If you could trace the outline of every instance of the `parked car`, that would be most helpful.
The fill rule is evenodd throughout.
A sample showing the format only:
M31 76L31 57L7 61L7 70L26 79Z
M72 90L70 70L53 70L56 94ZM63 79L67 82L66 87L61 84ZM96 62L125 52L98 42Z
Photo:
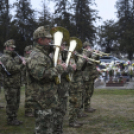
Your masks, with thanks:
M124 64L127 63L125 61L117 58L118 57L108 56L102 56L104 57L100 57L101 64L106 65L104 64L109 64L114 63L115 64L117 63L122 64L120 63Z

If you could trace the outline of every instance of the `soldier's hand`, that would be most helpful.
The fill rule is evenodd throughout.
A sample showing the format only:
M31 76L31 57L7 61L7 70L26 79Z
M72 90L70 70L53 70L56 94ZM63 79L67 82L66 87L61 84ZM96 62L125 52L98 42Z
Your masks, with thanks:
M70 64L73 69L76 70L76 64Z
M67 69L67 65L65 63L61 63L63 64L60 64L63 68L65 71Z
M88 59L88 57L84 55L83 54L83 59L84 57L87 61Z
M22 64L26 65L26 62L24 58L22 56Z
M0 63L1 64L2 64L1 60Z

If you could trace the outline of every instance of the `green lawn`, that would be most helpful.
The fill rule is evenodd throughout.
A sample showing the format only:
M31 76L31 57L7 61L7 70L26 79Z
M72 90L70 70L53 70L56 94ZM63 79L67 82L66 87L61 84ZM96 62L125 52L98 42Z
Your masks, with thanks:
M64 134L134 134L134 90L125 90L111 89L107 90L103 89L96 89L92 98L92 107L96 108L98 110L94 113L90 113L88 117L89 118L78 119L84 123L84 124L82 128L69 128L68 125L68 111L65 117L64 128ZM34 118L32 117L28 117L28 118L24 116L24 98L25 100L24 93L24 86L21 90L21 100L20 107L18 115L18 119L24 121L24 124L20 126L14 127L6 125L6 112L4 107L4 109L0 109L0 134L33 134L34 130ZM0 94L0 105L5 106L4 90Z

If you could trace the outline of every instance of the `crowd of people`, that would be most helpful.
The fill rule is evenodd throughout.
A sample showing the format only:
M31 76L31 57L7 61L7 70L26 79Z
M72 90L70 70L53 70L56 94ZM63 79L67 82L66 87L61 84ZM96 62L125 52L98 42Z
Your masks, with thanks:
M27 46L24 51L24 57L20 56L15 50L15 43L14 39L7 40L4 44L5 49L3 54L0 60L1 68L1 75L3 79L3 85L5 92L6 105L7 123L9 125L17 126L22 124L22 121L18 120L17 113L19 108L20 98L21 76L25 82L25 116L35 117L35 134L63 134L63 125L64 117L68 109L69 115L68 123L69 127L80 128L83 124L78 119L83 117L87 117L89 113L95 112L96 109L91 107L91 98L93 94L94 90L94 82L96 78L101 74L96 68L97 62L93 62L99 58L99 57L91 52L92 47L88 41L82 42L82 47L78 49L75 49L76 55L72 53L69 64L66 64L66 60L68 57L68 51L64 51L70 48L67 39L62 41L60 46L50 44L53 40L57 40L53 33L58 32L58 30L62 31L62 28L55 27L51 29L50 27L46 26L40 26L34 31L33 36L33 45ZM58 58L56 65L55 64L55 59L53 58L57 51L59 47ZM63 33L63 38L68 33Z

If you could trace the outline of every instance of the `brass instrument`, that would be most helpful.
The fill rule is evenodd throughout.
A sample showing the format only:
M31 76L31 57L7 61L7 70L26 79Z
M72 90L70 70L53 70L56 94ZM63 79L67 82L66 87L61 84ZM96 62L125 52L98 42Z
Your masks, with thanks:
M70 43L69 47L68 54L66 61L67 66L68 66L69 61L73 51L76 50L80 50L82 47L82 43L80 39L75 37L71 37L70 39Z
M98 51L98 53L95 52L95 50L90 50L92 51L84 49L82 50L85 51L90 52L96 55L101 57L104 56L109 56L109 54L107 53L103 53L105 52Z
M100 60L96 60L91 58L86 57L87 60L92 64L93 63L99 63L97 64L101 63ZM81 55L76 52L75 51L75 55L82 58L86 58L84 57L82 56L84 55Z
M98 52L103 56L109 56L110 54L109 53L105 53L101 51Z
M75 37L71 37L70 40L70 44L67 57L66 62L67 67L68 66L70 59L72 55L72 52L75 50L80 50L82 47L82 43L80 39ZM72 75L74 74L70 73L69 72L69 76L67 76L69 79L70 82L72 79ZM73 58L70 60L73 61Z
M56 27L53 27L50 32L52 35L54 40L55 50L53 59L54 61L54 67L58 66L57 65L59 54L60 48L63 41L64 41L68 42L70 35L69 36L69 31L66 29L62 27L58 27L60 26ZM61 74L58 74L58 77L55 78L56 84L62 83L61 82Z

